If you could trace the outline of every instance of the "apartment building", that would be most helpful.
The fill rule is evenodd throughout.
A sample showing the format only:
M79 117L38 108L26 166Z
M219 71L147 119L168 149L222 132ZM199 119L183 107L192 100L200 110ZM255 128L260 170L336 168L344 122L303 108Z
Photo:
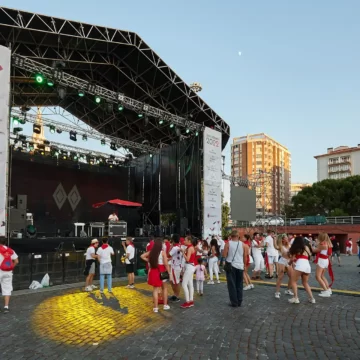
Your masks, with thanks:
M294 196L296 195L302 190L307 187L309 187L313 184L307 183L293 183L291 184L290 199Z
M343 179L350 176L356 175L360 175L360 143L356 147L342 146L335 148L328 148L326 154L318 155L314 157L317 161L317 180L320 181L327 179Z
M260 133L234 138L231 147L231 173L233 177L247 178L256 183L257 213L259 214L274 215L283 214L284 206L290 203L291 165L291 155L287 148L275 140L264 133Z

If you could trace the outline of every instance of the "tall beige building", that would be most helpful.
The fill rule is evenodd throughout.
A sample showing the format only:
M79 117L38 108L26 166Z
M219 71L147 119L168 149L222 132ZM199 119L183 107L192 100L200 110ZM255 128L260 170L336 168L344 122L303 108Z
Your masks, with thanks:
M290 199L294 196L295 196L306 187L309 187L313 184L307 183L292 183L291 186L291 192Z
M284 206L290 203L291 167L291 155L288 149L264 133L263 133L234 138L231 148L231 173L233 177L247 178L256 183L257 214L272 215L281 215L284 210Z

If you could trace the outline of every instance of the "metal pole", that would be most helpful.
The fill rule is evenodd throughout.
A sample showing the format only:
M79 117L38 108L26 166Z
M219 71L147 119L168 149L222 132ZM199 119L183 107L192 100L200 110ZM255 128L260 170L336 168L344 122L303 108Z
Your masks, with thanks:
M159 220L159 224L160 230L162 225L161 216L161 182L162 164L162 144L160 144L159 159L159 183L158 200Z

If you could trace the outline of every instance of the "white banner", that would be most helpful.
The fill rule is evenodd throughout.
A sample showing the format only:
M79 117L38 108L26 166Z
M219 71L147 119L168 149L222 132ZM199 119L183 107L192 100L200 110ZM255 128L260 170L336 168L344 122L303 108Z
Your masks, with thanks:
M212 235L221 236L222 224L221 198L222 184L222 157L221 153L222 149L222 133L206 127L204 132L203 163L203 214L203 239L210 241Z
M6 221L7 217L6 213L7 205L7 197L8 161L8 143L9 131L8 127L9 121L9 110L10 88L10 75L11 55L11 51L7 48L0 46L0 236L5 236L6 232Z

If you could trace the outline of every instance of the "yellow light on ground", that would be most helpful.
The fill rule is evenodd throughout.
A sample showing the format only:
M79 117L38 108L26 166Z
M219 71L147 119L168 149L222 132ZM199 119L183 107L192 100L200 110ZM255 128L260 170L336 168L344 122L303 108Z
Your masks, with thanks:
M143 331L148 327L159 326L172 318L171 313L162 310L162 305L159 314L153 313L152 294L152 288L146 284L139 284L135 290L118 287L113 289L113 295L108 294L106 289L105 294L101 297L99 291L95 291L91 294L82 292L63 295L50 298L45 300L37 306L32 316L32 326L38 336L69 345L75 346L99 344L136 332Z

